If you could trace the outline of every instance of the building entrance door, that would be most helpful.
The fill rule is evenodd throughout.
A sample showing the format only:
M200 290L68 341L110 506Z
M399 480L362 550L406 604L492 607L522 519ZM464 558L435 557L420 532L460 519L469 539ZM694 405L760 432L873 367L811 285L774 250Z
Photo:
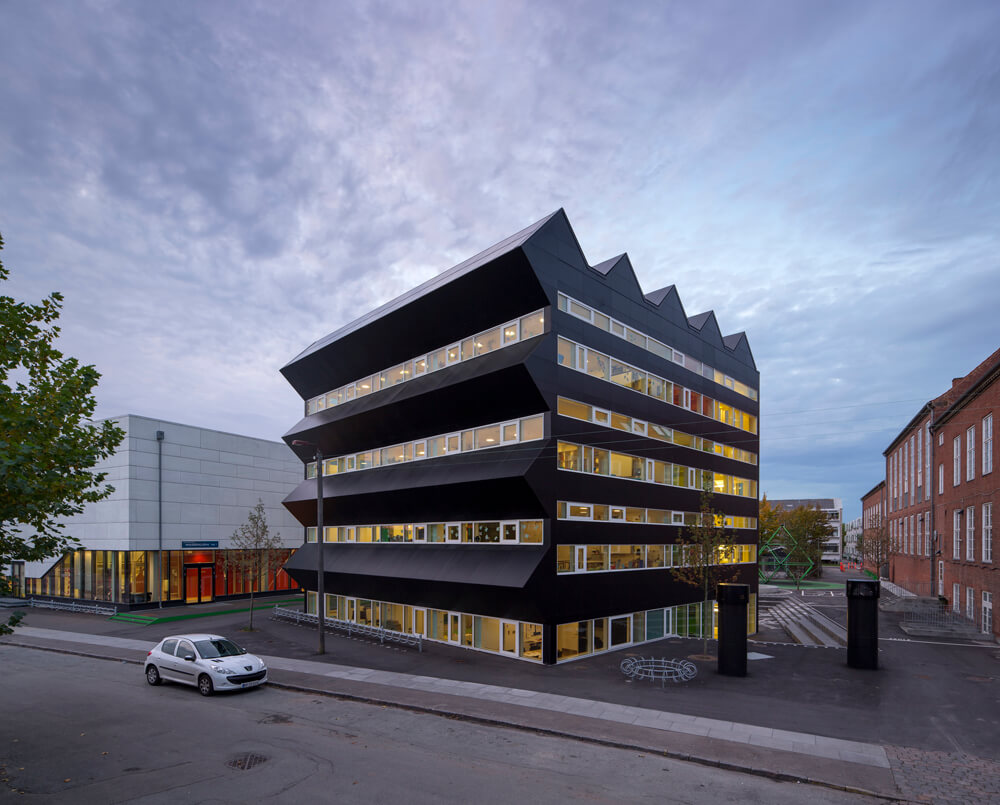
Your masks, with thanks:
M501 621L501 642L500 647L501 653L507 654L513 656L517 656L517 650L518 624L515 622Z
M214 579L214 565L185 565L185 603L194 604L208 602L213 600Z

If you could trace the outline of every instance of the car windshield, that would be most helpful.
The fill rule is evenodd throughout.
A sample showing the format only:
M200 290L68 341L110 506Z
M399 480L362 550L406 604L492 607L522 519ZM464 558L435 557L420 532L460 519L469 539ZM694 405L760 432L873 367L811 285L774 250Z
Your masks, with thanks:
M207 659L230 656L236 656L242 653L241 648L231 641L226 639L219 638L219 639L196 641L195 645L201 657Z

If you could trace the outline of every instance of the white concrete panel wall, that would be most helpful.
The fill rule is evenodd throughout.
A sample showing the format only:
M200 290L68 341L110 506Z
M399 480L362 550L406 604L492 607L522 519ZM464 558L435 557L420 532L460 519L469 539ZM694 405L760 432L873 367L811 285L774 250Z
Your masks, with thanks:
M183 541L217 540L220 548L230 547L232 533L245 522L250 509L262 499L272 532L277 531L286 547L296 547L302 543L302 528L281 503L302 478L303 465L285 444L132 415L115 419L127 434L119 450L100 467L116 490L108 499L87 506L83 513L67 521L67 532L78 538L82 547L94 550L137 550L158 548L157 430L163 431L162 454L162 529L164 550L179 550Z
M302 528L282 505L282 501L302 478L303 465L290 449L282 443L231 434L134 416L128 416L130 483L129 510L131 550L158 548L156 465L157 453L156 430L163 431L162 451L163 549L179 550L183 541L218 540L220 548L230 547L233 532L246 522L249 511L262 499L271 531L279 532L286 547L296 547L302 543Z

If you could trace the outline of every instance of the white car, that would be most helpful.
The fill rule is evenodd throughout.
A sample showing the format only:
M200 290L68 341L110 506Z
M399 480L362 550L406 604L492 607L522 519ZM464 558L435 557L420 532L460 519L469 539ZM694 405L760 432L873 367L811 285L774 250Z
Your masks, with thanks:
M209 696L216 691L234 690L250 688L264 684L267 680L267 667L259 657L247 653L245 649L222 636L211 634L169 635L148 652L144 668L147 682L151 685L158 685L165 680L196 686L202 695Z

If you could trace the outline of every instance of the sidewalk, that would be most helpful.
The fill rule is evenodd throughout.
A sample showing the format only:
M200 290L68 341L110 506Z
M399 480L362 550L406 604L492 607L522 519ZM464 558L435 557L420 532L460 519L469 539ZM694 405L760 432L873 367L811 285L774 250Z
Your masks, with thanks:
M880 671L849 670L844 649L750 642L751 659L747 678L720 677L713 662L698 662L699 676L688 683L673 685L626 681L617 667L628 654L677 658L701 652L701 641L674 638L553 667L517 661L436 643L426 643L424 652L328 634L326 656L315 655L315 630L269 619L267 611L255 612L255 632L241 632L248 614L220 610L216 616L144 626L95 617L31 609L16 633L1 642L140 663L151 646L165 634L203 630L227 634L268 660L271 685L576 738L782 779L801 781L893 799L962 803L995 802L1000 798L1000 747L995 740L1000 719L1000 646L906 641L890 613L882 615ZM829 607L831 592L817 604Z

